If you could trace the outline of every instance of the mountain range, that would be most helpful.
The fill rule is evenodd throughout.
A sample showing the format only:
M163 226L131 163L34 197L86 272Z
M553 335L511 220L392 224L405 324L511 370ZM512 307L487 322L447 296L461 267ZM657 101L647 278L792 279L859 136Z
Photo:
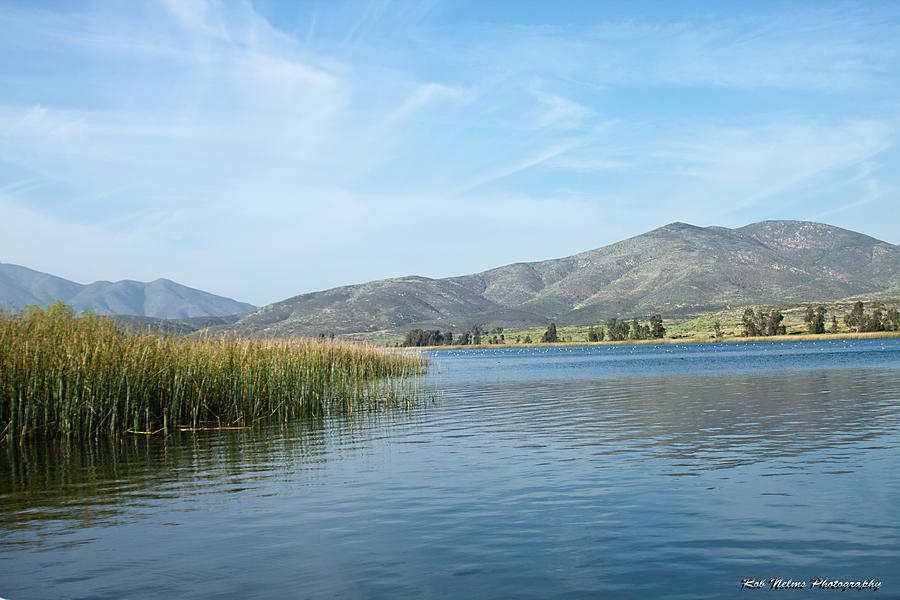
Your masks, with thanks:
M682 318L731 306L840 299L856 296L896 296L900 291L900 247L859 233L824 224L799 221L765 221L734 229L714 226L702 227L676 222L620 242L564 258L503 266L475 274L440 279L412 276L380 280L295 296L266 306L226 324L212 326L209 330L276 336L335 334L407 330L415 327L465 330L475 323L511 327L546 325L551 319L560 325L592 325L612 317L645 318L655 313Z
M7 309L21 309L28 305L46 306L60 300L72 306L78 311L93 311L99 314L118 315L134 315L168 319L229 315L257 310L256 306L188 287L163 278L147 283L129 280L115 281L99 281L85 285L13 264L0 263L0 307Z
M91 310L102 314L135 315L124 320L140 326L155 324L183 334L201 330L266 336L395 334L415 328L461 331L477 324L510 328L544 326L553 319L558 325L591 325L613 317L642 319L658 312L668 319L686 319L701 313L745 305L837 300L860 296L900 296L900 247L856 232L824 224L800 221L765 221L738 228L700 227L676 222L619 242L564 258L506 265L475 274L439 279L411 275L303 294L259 308L162 279L147 283L134 281L100 282L84 285L15 265L0 263L0 305L8 308L63 300L80 311Z

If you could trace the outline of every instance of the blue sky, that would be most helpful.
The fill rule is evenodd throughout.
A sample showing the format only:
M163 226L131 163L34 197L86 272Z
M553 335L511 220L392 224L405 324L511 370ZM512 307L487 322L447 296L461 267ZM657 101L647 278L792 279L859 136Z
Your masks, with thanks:
M735 227L766 219L809 219L853 229L896 244L900 241L900 155L896 147L900 116L900 4L804 2L360 2L314 1L0 2L0 259L79 281L164 278L260 305L328 287L408 274L441 277L475 272L513 262L557 258L611 243L674 221Z

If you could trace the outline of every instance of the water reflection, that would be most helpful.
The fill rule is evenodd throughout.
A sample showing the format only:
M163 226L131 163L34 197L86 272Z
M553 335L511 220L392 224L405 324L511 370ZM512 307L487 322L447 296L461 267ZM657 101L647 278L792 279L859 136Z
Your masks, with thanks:
M898 424L896 370L874 369L865 371L841 370L800 371L775 378L766 373L742 372L701 377L686 375L567 380L478 382L474 384L447 383L443 392L448 396L471 400L471 410L481 412L488 420L466 427L464 435L472 436L490 431L501 438L507 436L563 447L584 448L594 455L639 453L644 458L680 458L691 461L682 465L701 470L722 468L779 458L789 458L830 448L860 445L896 430Z
M0 527L10 530L44 527L49 522L68 522L71 528L122 523L121 518L140 518L144 509L148 511L172 498L187 506L199 495L240 493L252 488L256 481L280 470L314 467L324 445L323 425L319 420L304 421L303 435L264 439L256 431L201 432L163 437L131 436L121 439L91 440L83 442L38 443L4 448L0 456ZM24 542L16 536L3 536L0 546Z

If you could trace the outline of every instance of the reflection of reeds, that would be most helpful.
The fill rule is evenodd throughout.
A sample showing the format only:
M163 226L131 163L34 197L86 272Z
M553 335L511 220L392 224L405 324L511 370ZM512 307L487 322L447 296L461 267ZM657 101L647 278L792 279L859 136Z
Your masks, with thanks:
M348 410L359 400L394 399L410 390L403 382L423 369L424 361L417 355L397 355L368 346L323 340L247 339L232 337L163 337L123 331L111 320L93 315L74 317L69 308L59 303L45 311L32 306L20 314L0 314L0 440L9 442L36 435L61 436L93 436L131 431L152 432L161 428L194 427L211 422L220 425L244 424L259 418L287 419L294 416L321 414L331 406Z

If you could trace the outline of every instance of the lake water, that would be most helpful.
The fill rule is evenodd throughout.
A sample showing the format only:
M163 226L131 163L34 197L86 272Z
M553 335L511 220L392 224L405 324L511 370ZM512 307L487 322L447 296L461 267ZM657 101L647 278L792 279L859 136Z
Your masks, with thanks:
M81 444L34 444L21 448L0 448L0 596L7 598L333 598L509 597L710 598L771 594L772 590L740 591L743 578L803 581L808 595L811 579L881 583L876 597L900 597L900 340L877 340L479 350L430 352L431 368L417 405L237 431L202 432ZM840 590L819 590L816 597L841 595Z

